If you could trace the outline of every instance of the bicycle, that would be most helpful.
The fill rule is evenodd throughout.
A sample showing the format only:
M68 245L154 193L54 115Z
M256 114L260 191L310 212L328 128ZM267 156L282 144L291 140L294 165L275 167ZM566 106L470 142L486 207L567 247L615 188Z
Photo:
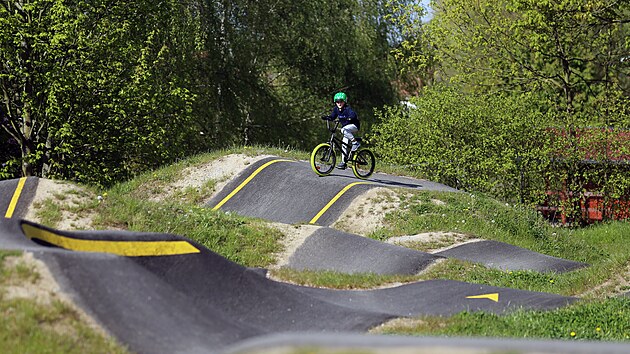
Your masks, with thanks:
M336 136L336 132L340 122L337 120L331 130L331 122L326 120L327 129L331 132L331 136L328 142L320 144L314 148L311 154L310 163L313 170L318 176L328 176L336 166L336 156L335 149L339 151L351 167L354 174L357 178L366 179L374 172L376 160L372 151L366 148L361 148L356 151L351 151L352 143L349 142L345 153L342 147L344 143L341 139ZM362 138L356 137L357 141L361 142Z

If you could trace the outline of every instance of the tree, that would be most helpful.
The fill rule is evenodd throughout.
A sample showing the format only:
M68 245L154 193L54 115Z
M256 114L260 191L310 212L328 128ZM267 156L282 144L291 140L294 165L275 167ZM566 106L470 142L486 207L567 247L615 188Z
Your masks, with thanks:
M445 77L484 87L489 86L506 90L533 91L540 89L547 90L555 100L556 105L568 121L577 119L576 110L581 111L595 97L615 91L629 92L630 88L623 82L629 73L629 66L622 61L629 48L624 36L628 33L630 22L628 2L616 0L564 0L550 1L528 0L503 0L465 1L441 0L433 2L434 18L430 24L430 35L443 65Z
M56 12L55 1L3 1L0 5L0 38L2 69L0 73L0 84L2 88L2 126L6 134L19 146L22 159L21 168L23 175L33 175L36 147L43 142L42 131L46 127L45 92L45 73L52 71L55 62L64 62L63 53L58 43L60 37L53 32L54 25L48 14Z
M23 176L61 176L104 185L128 176L139 166L156 166L167 158L182 154L181 141L188 128L185 114L189 109L191 96L174 73L181 71L184 59L179 50L188 36L185 32L185 17L171 15L185 10L175 1L137 1L125 4L114 1L89 1L34 0L30 1L2 1L0 9L0 43L3 66L0 75L0 84L3 90L2 125L4 130L20 147L20 156L13 156L9 161L21 161Z
M0 55L4 63L0 77L4 95L1 115L3 144L20 148L18 155L8 147L2 176L15 174L16 163L22 165L20 175L56 176L104 185L109 185L145 170L200 151L237 144L268 144L310 147L315 143L322 124L316 118L324 109L329 110L332 93L342 89L347 91L368 128L373 107L396 101L395 80L388 39L393 26L385 18L388 11L380 0L270 1L139 0L124 3L112 0L24 0L15 2L3 1L0 13Z
M440 69L440 80L462 83L464 91L486 108L482 115L491 124L510 126L514 118L526 120L530 117L542 117L534 121L540 126L520 130L525 142L535 144L526 150L536 152L538 156L530 156L527 171L537 171L538 177L561 184L561 188L541 189L531 195L542 195L555 189L565 196L562 206L577 216L587 188L595 186L599 192L626 196L629 190L628 174L618 167L620 161L611 161L611 155L627 156L627 144L618 136L625 136L630 103L629 66L626 59L630 50L628 35L630 31L630 2L614 0L437 0L432 2L434 16L424 32L433 47ZM475 167L497 166L492 155L472 154L482 160L468 160L464 172L473 170L457 185L488 190L476 177L493 175ZM471 132L459 133L464 124L453 129L454 136L463 135L461 151L456 156L478 148L475 137L488 129L485 125L469 124ZM488 92L500 97L508 93L514 101L506 101L517 107L519 100L524 110L516 117L499 105L493 111L487 100ZM453 111L443 114L475 122L479 111L453 105ZM419 128L429 135L443 132L442 127L428 126L418 123ZM450 168L449 161L436 160L442 164L435 170ZM424 55L421 49L410 51L411 57ZM536 96L534 101L522 99L522 94ZM493 144L483 144L482 152ZM509 182L502 183L509 193ZM524 152L518 152L520 162ZM503 117L495 115L503 110ZM490 181L502 179L493 176ZM596 129L583 129L585 125ZM513 148L506 145L505 152Z
M200 2L201 42L203 55L197 63L204 75L196 75L194 86L199 88L195 110L206 115L203 124L219 146L258 143L311 147L322 128L317 118L324 110L329 110L329 102L334 92L342 89L347 91L363 118L368 121L373 107L395 100L396 94L391 84L395 77L389 54L387 38L390 28L384 21L384 9L379 1L359 1L351 0L255 2L243 1Z
M410 99L413 108L400 105L387 107L378 113L383 118L375 127L375 150L385 162L403 166L416 171L426 178L444 183L459 189L488 193L511 202L521 200L532 201L541 185L540 168L536 162L545 147L539 143L545 135L544 115L527 108L531 105L536 105L540 98L533 94L525 94L520 96L504 94L479 94L467 92L460 87L440 84L424 88L419 95Z
M423 18L428 12L424 7L422 1L387 0L386 5L390 10L386 17L392 24L394 30L389 40L392 47L392 53L396 60L402 90L409 93L416 93L424 86L433 84L436 64L432 48L427 40Z

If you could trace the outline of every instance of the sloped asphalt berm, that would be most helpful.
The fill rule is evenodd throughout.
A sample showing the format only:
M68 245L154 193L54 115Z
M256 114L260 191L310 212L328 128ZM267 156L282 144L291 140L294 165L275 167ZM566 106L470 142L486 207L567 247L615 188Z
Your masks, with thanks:
M131 350L142 353L217 352L247 338L282 332L362 332L391 318L427 314L449 315L464 310L500 313L520 308L549 309L564 306L576 300L570 297L441 280L414 283L387 289L356 291L343 291L302 287L269 280L258 272L231 262L193 241L177 235L112 231L87 231L73 232L54 230L22 220L3 218L0 224L0 248L30 251L48 265L57 280L75 301ZM88 250L92 252L78 252L66 248Z
M306 238L302 245L290 256L287 267L299 270L327 270L350 274L354 273L395 274L413 275L418 273L439 259L446 258L399 246L387 244L376 240L335 230L330 228L320 228Z
M551 272L562 273L589 266L587 264L545 255L512 245L492 240L481 241L468 243L435 253L437 255L480 263L490 268L496 268L504 270L530 270L540 272Z
M446 250L433 253L427 253L395 245L388 244L364 237L343 232L334 229L322 227L309 235L290 257L286 267L301 270L325 270L346 273L405 274L417 274L439 259L452 258L483 264L487 267L505 270L532 270L540 272L552 272L561 273L588 266L588 264L549 256L497 241L480 241L463 244Z
M350 170L337 170L328 177L319 177L313 173L308 162L273 158L266 158L255 163L244 170L208 203L209 207L226 211L232 211L244 216L257 217L272 221L291 224L300 223L310 223L322 226L330 226L350 204L354 198L369 188L380 187L396 187L426 190L457 191L450 187L434 182L375 173L368 181L362 181L354 177ZM328 208L329 202L338 197ZM315 219L321 212L321 216Z

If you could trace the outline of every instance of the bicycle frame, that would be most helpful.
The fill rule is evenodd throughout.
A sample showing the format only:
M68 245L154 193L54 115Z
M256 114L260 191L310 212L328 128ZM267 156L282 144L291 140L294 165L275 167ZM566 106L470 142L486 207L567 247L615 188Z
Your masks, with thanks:
M337 154L335 150L339 151L343 161L349 164L355 176L361 179L365 179L373 174L376 160L374 155L369 149L365 148L359 149L355 152L352 151L352 142L345 143L341 138L337 137L337 129L340 123L337 120L334 124L330 121L326 121L327 127L331 134L330 139L325 143L321 143L314 148L311 154L310 162L312 170L318 175L323 177L329 175L333 170L335 166L337 158ZM356 141L361 141L361 138L355 137Z
M339 121L335 121L334 127L331 130L331 121L326 121L328 130L331 132L331 136L329 140L329 144L334 148L331 151L336 148L340 151L343 156L342 161L349 161L352 154L351 147L352 149L352 142L348 142L348 144L346 144L348 153L344 152L343 145L344 145L343 140L336 136L337 129L339 125Z

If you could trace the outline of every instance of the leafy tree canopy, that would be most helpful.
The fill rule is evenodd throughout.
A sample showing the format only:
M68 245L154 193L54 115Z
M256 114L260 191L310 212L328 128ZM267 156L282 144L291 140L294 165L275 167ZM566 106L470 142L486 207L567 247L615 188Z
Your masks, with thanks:
M330 109L330 99L337 90L345 90L369 128L373 107L396 101L396 71L390 53L397 14L388 6L389 0L261 1L136 0L129 2L106 0L20 0L0 2L0 56L3 64L0 74L2 92L0 141L2 145L0 177L7 178L22 175L55 176L104 185L108 185L142 171L200 151L235 144L263 144L311 146L322 129L316 118L322 111Z

